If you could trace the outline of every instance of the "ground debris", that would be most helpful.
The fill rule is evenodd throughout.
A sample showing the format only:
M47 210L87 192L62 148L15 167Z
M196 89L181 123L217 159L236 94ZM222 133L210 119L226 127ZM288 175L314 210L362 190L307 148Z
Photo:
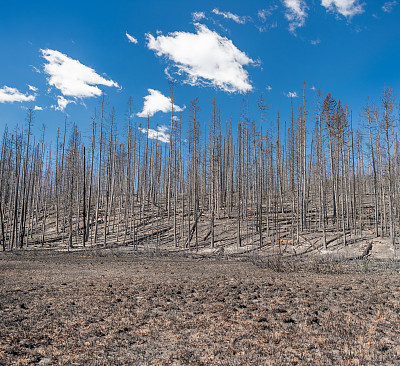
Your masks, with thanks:
M244 260L228 261L221 257L196 259L182 256L163 256L148 258L141 256L100 256L66 253L44 253L40 256L25 252L16 256L4 255L0 261L1 280L0 295L0 364L35 364L42 365L65 364L206 365L311 364L320 365L355 364L398 364L400 360L400 348L398 343L400 298L400 276L392 273L379 272L325 273L314 271L279 271Z

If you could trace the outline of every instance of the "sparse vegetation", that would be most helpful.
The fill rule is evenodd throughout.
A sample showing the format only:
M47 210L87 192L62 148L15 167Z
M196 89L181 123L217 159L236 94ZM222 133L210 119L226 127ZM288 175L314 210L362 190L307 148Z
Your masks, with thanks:
M131 249L116 249L112 252L103 250L75 253L35 252L29 251L2 254L0 262L1 277L0 298L0 364L121 364L154 365L188 364L197 365L257 365L261 364L282 365L335 365L346 364L371 365L375 364L396 365L400 361L399 334L399 298L400 278L382 267L379 271L366 274L355 263L336 263L343 270L340 275L332 266L333 275L327 267L303 271L300 265L295 272L287 272L283 263L279 272L250 262L182 256L143 257Z
M40 141L31 138L33 111L29 111L26 129L3 133L0 161L0 238L3 252L0 257L0 363L9 364L123 364L205 364L238 365L261 364L397 364L400 360L399 335L399 263L398 258L400 206L398 175L400 167L393 92L385 86L381 107L368 102L363 111L363 125L354 131L351 110L329 93L325 98L320 90L313 104L307 105L305 87L297 114L291 97L291 120L282 123L278 112L276 123L270 123L268 107L262 95L257 102L258 112L252 118L250 95L245 98L236 134L233 120L223 123L217 101L213 99L210 120L201 117L197 97L191 104L188 118L171 110L169 144L163 144L149 130L150 116L144 133L131 118L132 101L128 107L127 131L116 131L114 109L107 119L103 94L100 113L93 120L91 141L84 140L75 125L59 129L55 146L46 143L44 131ZM172 104L176 84L170 82Z

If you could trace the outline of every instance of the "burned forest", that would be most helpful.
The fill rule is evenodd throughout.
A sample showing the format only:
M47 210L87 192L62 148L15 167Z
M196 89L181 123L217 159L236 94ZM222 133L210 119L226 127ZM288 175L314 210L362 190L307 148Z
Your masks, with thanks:
M54 143L32 133L35 112L29 109L26 125L14 131L5 130L1 146L0 175L1 254L0 321L0 364L26 365L85 364L192 365L297 365L380 364L395 365L399 360L399 269L400 161L397 125L399 111L392 90L386 86L379 103L367 102L358 118L341 100L318 90L316 99L307 103L305 88L301 99L290 98L290 120L273 117L263 94L256 100L249 94L244 98L240 118L222 121L222 111L214 98L207 112L201 111L197 97L185 113L174 113L174 85L171 81L171 111L169 128L150 129L150 115L145 128L136 122L129 99L125 131L120 129L114 108L108 109L104 92L97 113L88 126L91 133L83 136L84 127L66 121L58 129Z
M1 73L0 88L0 366L42 365L235 366L353 366L400 365L400 78L400 0L373 0L137 1L22 1L0 4Z
M69 250L92 247L127 246L139 251L192 251L208 253L219 252L236 254L254 252L269 255L294 256L308 252L329 253L331 248L356 248L360 255L369 255L375 243L385 245L387 258L395 258L399 242L400 196L397 124L399 110L392 89L385 87L379 103L366 102L362 111L355 117L351 109L340 100L318 91L316 98L308 103L304 92L302 98L290 100L290 121L284 121L270 111L262 94L256 101L249 95L244 98L242 112L236 122L231 118L225 121L217 101L213 100L209 111L200 111L197 97L185 113L174 113L172 97L170 125L166 133L149 128L149 116L146 127L140 126L131 113L132 101L129 101L125 131L115 128L115 110L105 111L105 94L97 114L90 123L91 136L82 136L78 126L67 121L57 129L57 140L49 144L44 136L33 136L31 130L35 113L30 109L24 127L11 131L5 130L1 143L0 177L1 184L0 201L1 246L3 251L19 249L46 248Z

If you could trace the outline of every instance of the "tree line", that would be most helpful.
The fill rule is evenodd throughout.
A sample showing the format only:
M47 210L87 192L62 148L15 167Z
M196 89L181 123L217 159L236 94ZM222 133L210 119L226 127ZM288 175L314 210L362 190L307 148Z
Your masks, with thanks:
M76 125L58 127L56 143L47 144L44 131L39 140L32 136L33 110L29 110L26 125L21 129L5 130L2 138L0 161L0 238L2 250L61 245L65 248L118 244L137 247L151 243L158 248L163 244L177 249L217 248L222 243L218 238L221 230L229 231L226 241L239 248L250 243L256 247L286 243L295 245L304 240L303 233L319 235L321 247L327 248L331 241L328 237L333 234L345 245L369 235L388 237L395 246L400 227L400 187L398 176L400 169L399 141L395 122L399 111L391 88L385 87L378 103L365 102L357 129L353 127L353 112L341 100L317 90L315 100L308 103L304 87L297 109L294 105L295 99L290 98L290 121L281 121L279 112L273 118L263 95L258 98L255 109L250 112L250 94L244 98L241 114L237 120L222 121L221 110L216 100L212 100L210 118L201 117L198 97L191 102L188 115L174 112L174 81L170 84L171 96L171 112L168 143L162 143L149 132L150 116L147 120L147 129L140 129L132 117L132 101L129 100L125 132L117 131L114 110L106 117L104 92L98 114L91 120L91 139L83 139Z

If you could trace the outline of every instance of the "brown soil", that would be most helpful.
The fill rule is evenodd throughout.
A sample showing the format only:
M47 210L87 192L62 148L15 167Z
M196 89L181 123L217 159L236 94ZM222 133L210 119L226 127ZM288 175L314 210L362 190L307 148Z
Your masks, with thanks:
M307 271L277 272L246 261L228 261L221 259L190 259L177 256L149 258L126 255L116 256L99 256L95 253L14 252L0 254L0 364L65 364L72 365L95 364L168 365L310 365L374 364L400 365L400 276L398 272L363 273L359 272L328 274Z

